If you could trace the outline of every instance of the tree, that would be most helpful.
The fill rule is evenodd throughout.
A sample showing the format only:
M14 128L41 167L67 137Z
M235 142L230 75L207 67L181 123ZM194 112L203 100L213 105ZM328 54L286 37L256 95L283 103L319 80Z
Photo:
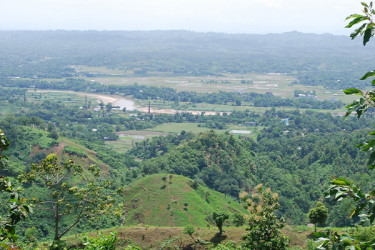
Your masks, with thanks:
M239 213L235 213L237 214L234 214L234 217L232 221L237 227L244 225L245 221L245 219L243 215Z
M286 249L289 243L289 239L286 237L280 234L280 230L284 225L284 218L278 219L274 212L279 208L278 197L278 193L272 193L270 188L264 188L262 184L257 185L250 196L247 192L240 193L240 197L244 203L249 212L247 219L249 226L247 229L248 233L243 238L245 241L242 246L247 249L262 249L266 250L270 249Z
M106 108L109 113L111 110L112 110L113 106L111 102L110 102L106 104Z
M375 216L375 189L365 192L361 185L357 185L352 181L341 178L332 177L331 185L328 191L329 194L327 198L333 197L333 200L340 201L346 198L350 198L355 205L354 209L351 211L350 216L359 216L363 222L368 220L371 224L374 222ZM358 35L363 36L363 45L365 45L369 42L370 38L374 36L375 31L373 18L375 14L375 9L373 9L373 3L368 4L361 2L364 8L363 13L365 15L357 14L353 14L347 17L347 20L351 20L345 28L351 28L357 24L362 23L362 25L353 32L351 33L350 37L354 40ZM354 88L344 89L344 93L348 95L360 95L359 99L354 101L345 108L347 108L346 117L348 117L352 112L356 112L358 119L370 108L375 108L375 89L368 91L364 91ZM374 148L375 144L375 139L370 139L370 140L358 146L362 148L362 150L371 153L367 163L370 169L375 169L375 152ZM366 73L361 79L362 81L375 76L375 70ZM375 130L369 134L373 137L375 134ZM375 85L375 79L371 82L373 87Z
M219 236L221 236L224 231L223 230L223 225L225 221L229 218L229 215L225 213L221 213L213 212L213 219L215 223L219 230Z
M164 187L166 184L167 177L165 176L163 176L162 179L164 183Z
M332 177L331 184L327 193L327 198L333 198L334 201L341 201L344 199L350 199L354 205L354 207L350 213L350 217L359 216L362 223L368 221L372 224L375 218L375 189L366 192L361 184L357 185L352 181L342 178ZM351 20L345 28L351 28L355 25L362 23L360 27L356 29L351 33L350 38L355 39L358 35L363 36L363 45L365 46L375 34L375 24L373 18L375 14L375 10L373 7L373 2L368 3L362 2L360 3L364 6L363 14L353 14L347 17L347 20ZM375 89L368 91L364 91L354 88L344 89L345 95L360 95L359 99L354 101L345 108L347 108L346 117L355 111L358 119L370 108L375 108ZM354 250L354 247L362 249L372 248L375 244L375 240L363 242L347 237L344 240L339 237L335 237L332 239L325 239L321 245L323 249L330 244L341 244L345 242L349 244ZM370 152L369 159L367 163L370 170L375 168L375 152L374 148L375 144L375 139L371 139L366 142L358 145L363 151ZM375 69L366 73L360 80L364 80L375 76ZM373 137L375 134L375 130L369 134ZM373 87L375 85L375 79L371 82Z
M198 241L193 237L194 232L195 234L195 230L194 226L190 225L188 225L184 228L183 233L189 235L192 239L194 242L195 245Z
M53 215L55 227L54 234L54 241L51 247L53 249L59 249L65 243L60 240L65 234L84 219L94 218L99 215L106 213L113 207L114 200L109 190L110 182L104 182L103 185L99 185L100 169L96 166L91 166L86 170L79 166L74 164L73 160L67 160L64 164L59 164L55 154L50 154L39 164L32 164L30 172L23 172L19 178L25 182L32 182L47 189L48 193L48 197L38 197L38 204L43 207L51 211ZM61 222L64 217L68 217L72 218L71 223L64 227Z
M309 222L313 223L316 231L317 224L321 225L324 224L328 216L328 210L325 206L321 201L318 201L315 207L311 208L308 214Z
M104 105L103 101L100 101L99 105L101 110L103 110L105 105Z
M10 179L4 176L0 176L0 193L7 193L10 197L6 203L8 206L8 214L6 218L2 218L0 215L0 249L12 249L12 243L16 242L18 237L15 231L16 224L22 220L27 218L28 214L32 212L31 206L27 202L20 194L22 192L22 188L14 188L10 180ZM4 161L8 158L2 155L2 151L7 150L10 144L2 130L0 128L0 167L4 167L5 163Z

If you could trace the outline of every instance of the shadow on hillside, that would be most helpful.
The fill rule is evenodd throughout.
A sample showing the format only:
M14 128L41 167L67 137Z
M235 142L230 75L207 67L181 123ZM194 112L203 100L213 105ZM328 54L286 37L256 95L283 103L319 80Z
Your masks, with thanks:
M195 246L196 248L196 244L192 244L194 243L187 245L182 248L184 250L191 250L196 249Z
M219 233L216 233L210 240L210 242L214 243L214 246L218 245L220 243L227 238L227 236Z

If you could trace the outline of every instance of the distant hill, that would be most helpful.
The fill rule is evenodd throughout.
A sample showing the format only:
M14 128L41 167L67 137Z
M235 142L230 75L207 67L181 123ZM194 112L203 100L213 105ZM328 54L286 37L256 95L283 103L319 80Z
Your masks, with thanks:
M142 178L126 189L123 194L126 212L125 225L136 225L141 224L145 225L166 226L183 226L191 224L200 227L205 227L212 223L212 212L215 211L229 213L232 219L234 214L239 213L246 213L242 205L221 193L214 191L200 185L194 186L194 182L190 179L179 175L161 174L156 174ZM165 182L162 178L165 177Z
M255 72L266 73L273 72L290 74L297 77L299 83L309 85L321 85L332 88L340 88L351 87L355 84L363 84L358 80L366 70L372 70L370 62L374 60L374 56L367 52L375 45L369 44L365 49L359 40L352 42L349 37L326 34L319 35L294 32L261 35L249 34L236 34L204 33L185 31L0 31L0 48L3 52L0 56L0 77L12 77L55 78L74 76L85 76L91 72L77 72L72 65L102 66L118 70L118 75L130 71L144 75L151 75L156 72L166 72L185 75L217 75L229 73L244 73Z

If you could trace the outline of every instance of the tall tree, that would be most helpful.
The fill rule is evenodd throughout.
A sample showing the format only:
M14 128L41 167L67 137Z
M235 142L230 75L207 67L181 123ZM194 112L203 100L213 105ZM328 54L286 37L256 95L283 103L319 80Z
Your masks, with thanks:
M100 175L100 169L96 166L91 166L86 170L79 165L75 165L72 160L68 160L64 163L60 164L55 154L50 154L39 164L32 164L30 172L25 172L19 177L25 182L30 182L35 183L47 189L48 193L48 197L38 197L39 205L50 210L53 216L55 226L54 237L54 241L52 245L52 249L57 249L65 244L60 240L66 233L83 220L91 218L108 212L113 206L114 201L110 189L110 182L99 183ZM72 219L69 224L64 228L61 222L63 218L68 216Z

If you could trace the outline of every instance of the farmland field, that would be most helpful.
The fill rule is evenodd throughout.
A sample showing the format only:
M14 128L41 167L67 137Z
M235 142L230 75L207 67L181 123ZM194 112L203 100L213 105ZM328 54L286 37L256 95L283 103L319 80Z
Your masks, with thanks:
M353 99L351 96L345 96L341 90L329 90L325 89L321 86L309 86L292 84L296 79L295 77L281 73L276 73L260 74L256 73L238 74L225 74L221 76L169 76L163 75L159 72L153 72L149 74L152 76L135 76L127 72L116 70L108 69L104 67L98 67L76 66L80 72L95 73L96 77L84 77L84 79L99 82L104 84L125 85L131 85L136 83L142 85L174 88L179 91L195 91L199 93L203 93L223 91L228 92L239 92L244 93L249 92L262 93L271 92L275 95L286 97L292 97L294 94L294 90L315 91L319 100L327 100L336 99L348 102Z
M26 92L26 99L31 102L43 102L48 100L51 101L55 101L64 103L66 105L83 106L85 103L85 99L84 95L70 91L41 91L39 90L35 92L34 91L30 91ZM95 98L88 96L87 101L89 102L96 103L96 98Z
M116 152L123 153L127 152L133 145L135 142L139 142L156 136L163 136L168 134L169 133L165 132L147 131L145 130L132 130L128 131L125 131L117 132L118 137L120 138L116 141L107 141L106 144L108 147L116 151Z
M204 127L199 127L197 123L167 123L156 126L155 128L151 128L147 130L150 131L152 131L168 133L179 133L183 130L187 131L188 132L198 133L203 132L208 130L208 128Z

